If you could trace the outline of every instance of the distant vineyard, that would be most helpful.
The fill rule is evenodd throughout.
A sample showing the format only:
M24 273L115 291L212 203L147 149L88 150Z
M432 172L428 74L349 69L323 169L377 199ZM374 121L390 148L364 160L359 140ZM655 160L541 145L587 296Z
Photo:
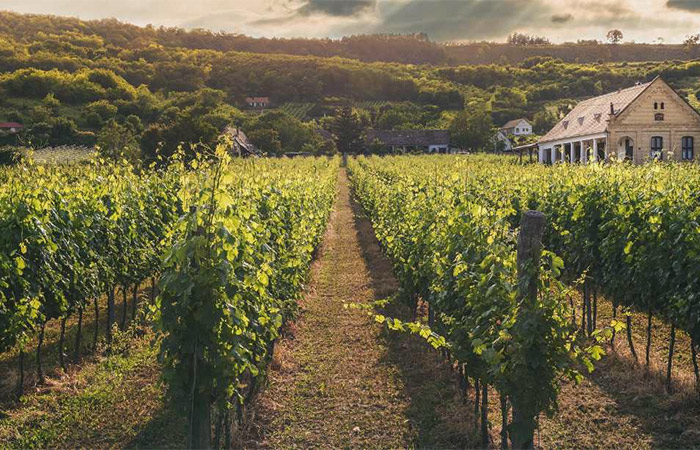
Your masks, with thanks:
M388 101L384 101L378 100L380 101L359 101L354 103L354 106L360 109L377 109L391 104L392 103Z
M37 163L46 164L64 164L75 163L89 160L91 156L95 153L95 149L83 146L60 146L58 147L47 147L33 151L33 158Z
M314 108L315 104L313 103L295 103L291 102L282 104L278 109L286 114L296 118L302 120L306 119L309 112Z

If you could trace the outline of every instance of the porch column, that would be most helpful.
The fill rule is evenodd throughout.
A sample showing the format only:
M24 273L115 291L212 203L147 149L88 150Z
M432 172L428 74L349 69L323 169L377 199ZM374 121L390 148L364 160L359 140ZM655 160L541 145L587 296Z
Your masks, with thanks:
M605 157L604 161L606 161L608 160L608 156L610 153L610 148L608 145L609 141L607 133L606 132L605 139Z
M594 161L594 162L598 160L598 139L596 138L597 139L593 139L593 154L592 161Z
M586 151L583 139L579 144L580 149L579 150L579 159L580 163L585 164L587 160Z
M551 162L553 165L556 161L556 145L553 145L550 150Z
M569 163L573 163L574 161L575 143L573 140L569 145L569 156L568 161Z
M542 147L538 147L538 162L540 163L544 163L544 161L545 149Z

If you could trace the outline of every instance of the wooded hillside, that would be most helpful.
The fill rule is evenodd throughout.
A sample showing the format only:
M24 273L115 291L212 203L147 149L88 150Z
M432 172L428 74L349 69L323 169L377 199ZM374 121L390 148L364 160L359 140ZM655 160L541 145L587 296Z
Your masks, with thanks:
M518 117L533 118L536 131L544 131L578 100L633 85L661 75L692 102L699 87L700 62L671 60L659 62L574 63L549 56L532 56L518 63L439 66L455 52L465 52L486 61L499 52L498 60L516 59L505 44L477 44L455 47L438 45L421 36L357 36L338 41L313 40L255 39L244 36L128 25L115 20L83 21L77 19L3 12L0 17L0 121L16 121L26 125L21 140L34 146L106 142L120 136L120 144L143 149L144 154L152 156L159 147L171 152L180 143L201 142L210 145L228 123L242 127L256 143L270 147L272 153L320 149L324 141L314 130L327 127L324 117L331 116L339 105L353 105L365 126L381 128L443 128L453 125L458 112L466 108L459 121L486 113L495 126ZM642 48L675 52L675 47L589 44L597 58L605 53L644 57ZM269 96L276 112L272 115L247 110L246 96ZM561 48L566 46L519 46L518 57ZM392 62L365 62L358 60L384 59L392 55L394 59L435 63L415 65ZM283 54L279 52L311 52L322 56ZM17 137L0 137L6 144Z

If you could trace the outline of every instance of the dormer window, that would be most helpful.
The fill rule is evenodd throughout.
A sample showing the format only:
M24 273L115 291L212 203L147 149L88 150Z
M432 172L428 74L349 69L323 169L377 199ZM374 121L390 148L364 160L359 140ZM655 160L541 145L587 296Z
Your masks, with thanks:
M594 116L594 120L597 120L595 121L600 122L602 116L601 113L596 113Z
M579 117L578 120L579 125L583 125L584 119L584 117Z
M566 120L562 122L562 124L564 128L565 129L569 128L568 127L569 122L570 121Z

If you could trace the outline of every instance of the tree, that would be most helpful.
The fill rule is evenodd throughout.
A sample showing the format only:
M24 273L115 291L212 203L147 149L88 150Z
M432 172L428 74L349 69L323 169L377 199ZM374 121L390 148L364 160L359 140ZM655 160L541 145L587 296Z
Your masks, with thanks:
M700 43L700 34L687 35L683 43L686 47L690 47L688 48L694 47Z
M139 144L132 130L129 126L121 125L115 120L110 120L100 132L97 139L97 144L100 154L111 159L117 159L123 157L131 161L137 161L140 156L140 149Z
M282 148L282 144L279 137L279 133L275 130L271 128L261 128L250 131L247 136L253 144L264 152L273 155L280 155L283 153Z
M362 144L362 140L363 128L358 114L349 106L344 106L337 109L334 119L331 123L331 132L336 143L337 148L340 153L355 153L361 150Z
M624 38L623 34L620 30L616 29L611 29L613 30L608 31L606 37L609 43L613 44L617 44L621 42Z
M537 134L543 134L547 132L557 123L558 119L554 113L547 109L543 109L535 114L533 117L533 131Z
M453 142L462 148L476 151L490 148L494 138L494 124L490 113L483 107L471 105L467 107L455 117L450 127Z
M551 41L546 38L537 36L533 36L521 33L516 32L508 36L507 41L508 44L521 46L530 45L551 45Z

